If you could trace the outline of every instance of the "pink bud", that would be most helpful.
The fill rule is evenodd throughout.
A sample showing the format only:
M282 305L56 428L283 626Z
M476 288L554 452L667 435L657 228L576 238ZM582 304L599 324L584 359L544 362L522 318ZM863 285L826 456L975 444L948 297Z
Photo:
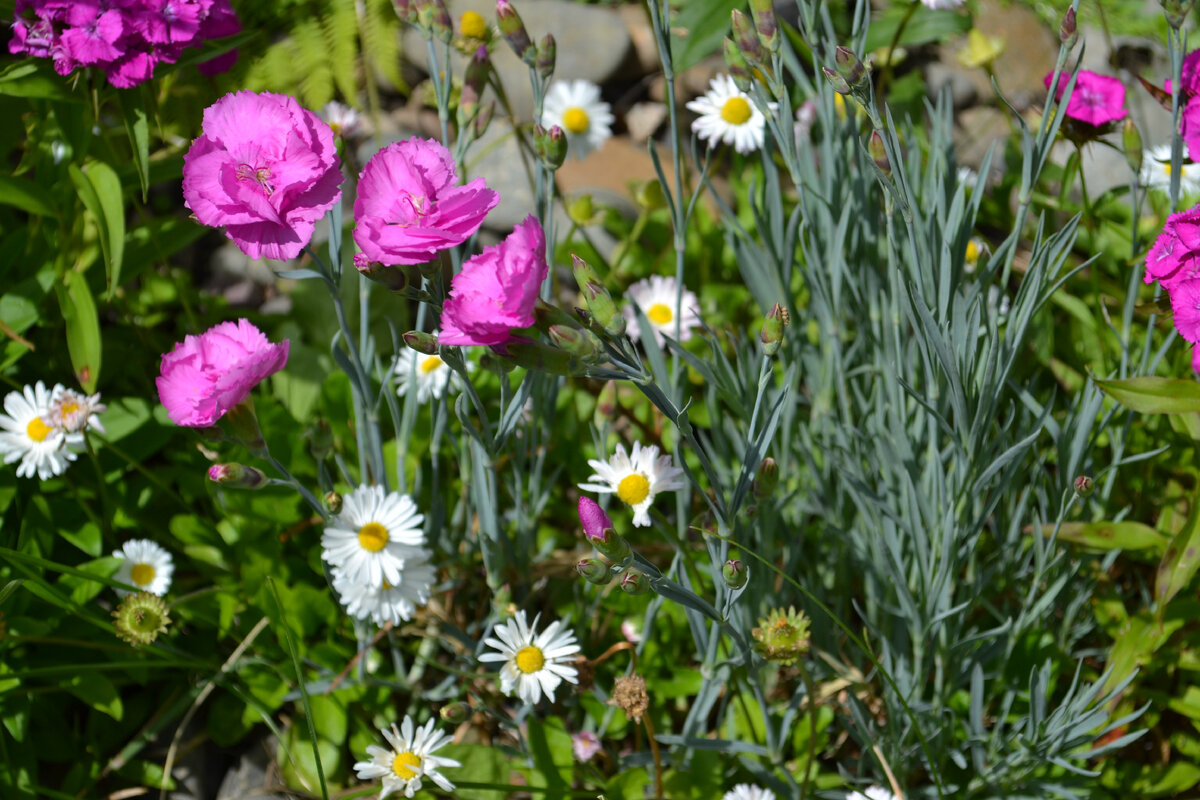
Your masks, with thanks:
M605 542L608 538L607 530L612 530L614 526L611 520L604 510L595 501L588 497L580 497L578 505L579 517L585 533L590 542Z

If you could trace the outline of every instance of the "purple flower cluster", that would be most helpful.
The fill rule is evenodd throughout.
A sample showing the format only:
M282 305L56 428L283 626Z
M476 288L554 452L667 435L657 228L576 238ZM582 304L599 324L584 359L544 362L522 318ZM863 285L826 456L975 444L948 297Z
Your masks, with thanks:
M204 40L229 36L240 31L241 27L228 0L17 0L13 32L9 47L11 53L52 59L59 75L68 75L79 67L93 67L104 70L110 83L119 88L129 88L151 78L157 63L175 63L185 48L197 45ZM228 69L236 58L236 50L200 64L201 72L212 74Z

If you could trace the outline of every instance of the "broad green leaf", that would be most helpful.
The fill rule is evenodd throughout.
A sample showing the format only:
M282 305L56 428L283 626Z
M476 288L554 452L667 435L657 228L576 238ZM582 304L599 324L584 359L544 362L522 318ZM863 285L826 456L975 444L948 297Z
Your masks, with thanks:
M83 102L83 96L72 93L66 86L62 77L57 75L46 59L29 59L20 63L14 64L0 72L0 95L34 98L65 100L76 102Z
M946 39L967 31L971 26L970 16L953 11L918 8L909 16L910 5L906 3L891 4L886 12L871 24L864 50L869 51L890 46L903 19L908 16L897 45L910 47Z
M1172 539L1164 554L1157 572L1155 590L1155 598L1158 604L1157 610L1160 620L1168 602L1182 589L1187 586L1200 567L1200 498L1194 498L1190 514L1184 525Z
M32 181L10 176L0 176L0 203L12 206L34 215L53 217L59 215L52 194L40 185Z
M66 326L68 351L80 385L88 393L94 392L99 377L101 362L101 337L97 311L94 299L83 274L72 270L67 273L64 282L56 285L56 291Z
M1058 530L1058 538L1063 541L1101 550L1136 550L1149 549L1160 550L1165 549L1169 540L1164 534L1142 523L1128 521L1124 522L1102 522L1088 523L1063 523ZM1049 523L1041 528L1044 536L1051 536L1055 526Z
M1111 397L1132 410L1148 414L1171 413L1200 413L1200 383L1190 380L1155 377L1138 377L1123 380L1097 381L1097 385Z
M470 787L464 786L465 780L454 781L458 785L454 793L455 797L464 800L502 800L509 796L509 776L510 770L505 756L499 748L489 746L468 744L455 745L451 744L438 751L438 755L455 759L463 765L455 772L459 775L470 776ZM495 788L476 788L490 784Z
M720 50L722 39L730 27L730 15L732 10L745 7L744 0L694 0L683 4L679 11L669 21L671 32L671 49L674 70L677 74L698 63L710 54Z
M146 200L149 184L149 127L145 105L146 93L142 91L117 92L126 130L129 138L142 193L142 200Z
M65 686L68 691L78 697L93 708L111 717L119 722L123 715L123 704L116 688L110 680L97 670L84 669L77 672Z
M120 181L115 171L104 162L91 161L81 169L72 163L68 169L78 195L86 209L96 218L101 246L104 255L109 294L119 285L125 242L125 228L124 207Z

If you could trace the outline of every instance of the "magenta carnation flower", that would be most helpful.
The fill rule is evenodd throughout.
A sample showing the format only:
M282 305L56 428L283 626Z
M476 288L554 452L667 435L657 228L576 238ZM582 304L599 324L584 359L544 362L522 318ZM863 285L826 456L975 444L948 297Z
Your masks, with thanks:
M512 330L531 326L534 321L533 310L541 284L549 271L545 256L545 239L543 230L534 216L530 215L500 244L487 248L464 264L461 272L453 277L449 296L443 307L439 343L446 345L498 345L509 341Z
M183 190L186 205L202 224L225 228L226 235L250 258L293 259L311 239L316 221L340 199L343 176L331 129L313 113L304 109L291 96L243 91L225 96L203 112L203 135L194 141L184 159Z
M160 375L156 381L160 399L172 421L181 426L194 427L209 427L243 400L259 382L283 368L288 358L289 341L273 344L249 320L241 319L236 322L220 323L199 336L189 335L170 352L162 356Z
M1172 291L1177 284L1200 278L1200 207L1176 213L1168 217L1161 232L1148 252L1144 280L1148 284L1157 280L1167 291Z
M1075 86L1065 112L1067 117L1097 127L1123 119L1129 113L1125 107L1125 87L1118 79L1102 75L1086 70L1079 71ZM1070 77L1065 74L1061 76L1055 95L1057 100L1061 98ZM1049 73L1044 80L1045 86L1049 89L1054 73Z
M1181 280L1175 284L1169 293L1174 317L1174 325L1181 336L1186 340L1194 345L1200 343L1200 279Z
M479 228L487 214L499 201L498 193L487 188L483 178L478 178L463 186L458 186L453 158L446 148L434 140L414 138L392 144L375 154L361 172L354 209L356 224L353 236L361 249L371 260L387 265L416 264L430 261L441 251L464 242Z

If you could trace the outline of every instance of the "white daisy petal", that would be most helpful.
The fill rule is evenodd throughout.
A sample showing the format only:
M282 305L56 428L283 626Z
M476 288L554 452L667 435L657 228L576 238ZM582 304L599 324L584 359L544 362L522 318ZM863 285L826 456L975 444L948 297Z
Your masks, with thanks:
M748 784L738 784L733 787L733 789L723 795L722 800L775 800L775 795L771 790L762 788L756 785Z
M537 618L532 625L528 625L524 611L518 611L514 617L493 629L497 636L484 639L484 645L499 651L482 653L477 659L482 662L504 661L500 673L501 691L510 696L515 693L524 702L532 704L539 702L543 694L553 702L556 689L565 681L577 683L577 670L569 664L580 649L573 632L564 628L560 622L551 623L539 636L536 632Z
M699 303L695 294L683 287L678 324L676 318L677 284L674 278L654 275L629 286L625 293L629 302L624 307L627 332L632 340L639 340L641 333L634 307L640 308L650 323L659 346L663 346L665 337L675 338L677 326L679 341L686 341L691 338L691 329L700 325Z
M709 142L710 146L718 142L734 145L736 151L745 154L761 148L764 140L765 116L749 96L738 88L729 75L718 75L710 81L710 90L703 96L689 102L686 107L700 116L692 123L692 129L701 139ZM776 104L770 102L769 107L772 111L776 108Z
M547 130L554 126L560 127L566 135L569 153L580 159L601 146L612 134L611 127L615 120L610 105L601 99L600 86L585 80L553 82L546 95L539 123Z
M596 470L587 483L579 484L579 488L600 493L613 493L623 502L629 505L634 513L633 524L637 527L648 527L651 523L649 510L656 495L661 492L678 490L685 488L682 469L675 466L671 455L659 456L659 448L655 444L643 448L640 442L635 442L632 453L627 455L622 444L618 444L607 471Z
M354 769L359 780L371 780L382 778L381 799L394 792L403 792L406 797L412 797L421 787L423 778L428 778L444 790L451 791L455 786L438 771L445 767L461 767L460 762L449 758L432 756L432 752L450 741L449 737L433 731L435 720L431 719L417 729L411 718L406 715L399 730L394 724L381 732L390 745L390 750L373 745L366 748L371 760L354 763Z
M67 391L59 384L48 391L43 382L39 381L33 386L25 386L21 392L9 392L4 401L5 414L0 415L0 450L5 464L19 462L16 476L31 478L35 476L44 481L62 474L86 446L83 433L76 431L68 431L56 425L51 418L51 409L55 396Z
M114 557L122 559L113 580L138 587L142 591L161 596L169 590L173 573L173 559L170 553L153 541L146 539L133 539L125 542L121 549L113 552ZM123 597L131 593L127 590L113 588L115 592Z
M386 492L380 486L361 486L344 498L342 512L330 521L322 536L322 558L351 584L380 588L385 580L396 587L403 586L402 572L407 561L428 561L428 552L423 549L425 538L421 527L424 519L409 496Z
M1172 170L1172 155L1170 143L1148 149L1145 153L1138 181L1145 187L1157 190L1165 194L1169 193ZM1182 195L1200 195L1200 164L1187 162L1185 151L1180 170L1180 191Z

